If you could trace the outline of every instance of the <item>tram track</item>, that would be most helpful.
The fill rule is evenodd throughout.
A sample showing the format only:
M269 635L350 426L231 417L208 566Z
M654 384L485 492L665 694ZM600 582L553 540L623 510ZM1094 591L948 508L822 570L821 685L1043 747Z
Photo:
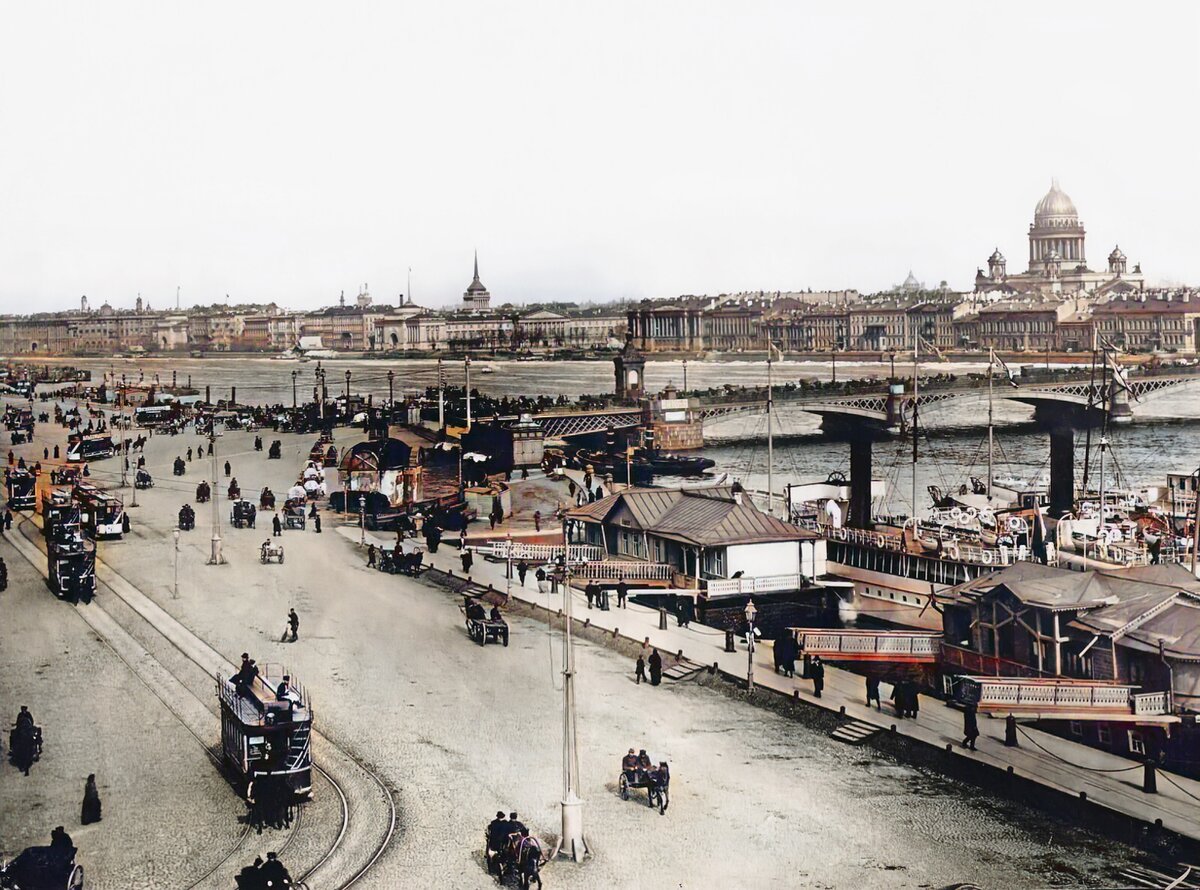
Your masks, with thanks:
M398 816L393 795L381 777L358 757L314 729L312 737L324 750L324 765L314 756L313 767L337 795L339 813L336 837L299 876L300 884L345 890L358 884L382 857L395 836ZM206 704L180 675L147 651L97 596L87 605L75 605L75 611L198 742L220 771L224 766L202 734L201 724L220 720L210 703ZM124 576L99 558L96 562L97 582L117 598L209 680L214 674L233 670L229 662L154 603ZM22 518L10 542L44 579L47 575L40 528L31 518ZM229 886L222 874L249 845L253 827L248 823L222 858L188 885L189 890L206 885ZM274 849L280 854L293 845L303 821L303 808L299 809L285 836ZM188 693L185 708L171 702L158 687L161 681L172 681ZM127 652L134 646L150 659L141 658L136 665ZM37 535L34 541L27 532L31 527Z

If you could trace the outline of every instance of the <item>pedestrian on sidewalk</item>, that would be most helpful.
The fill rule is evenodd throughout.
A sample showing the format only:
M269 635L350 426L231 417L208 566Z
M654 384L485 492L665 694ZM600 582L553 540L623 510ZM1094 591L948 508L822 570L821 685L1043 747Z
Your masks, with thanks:
M190 446L186 452L186 461L191 462L193 458L193 450Z
M619 608L626 608L626 601L628 593L628 585L622 577L619 581L616 588L617 594L617 604Z
M541 515L540 510L535 510L533 517L535 526L535 531L540 533L541 525Z
M4 522L6 531L11 531L13 518L12 510L7 508L4 515ZM87 470L87 466L85 464L85 471Z
M298 639L298 631L299 619L297 614L293 608L289 608L288 616L287 620L291 635L290 642L296 642Z
M648 661L651 685L656 686L660 684L662 673L662 658L657 649L653 649Z
M639 653L636 661L635 670L635 684L640 685L646 678L646 661L642 654Z
M60 458L60 449L58 444L55 444L53 451L53 456L56 461Z
M1011 713L1006 717L1005 726L1005 738L1004 745L1010 747L1018 747L1017 728L1017 722L1015 716Z
M467 532L465 527L460 531L459 540L459 550L465 552L467 548Z
M866 702L868 709L873 700L877 706L877 710L881 710L880 691L880 681L877 677L868 676L866 679Z
M977 706L971 702L965 705L963 716L964 734L962 745L972 751L976 750L976 741L979 735L979 731L977 717Z
M588 609L593 609L594 601L597 591L597 587L594 581L589 581L585 587L585 595L587 599L587 605Z
M282 525L279 514L275 512L272 519L273 536L281 536L282 530Z
M820 655L814 656L810 665L810 676L813 681L814 687L814 697L821 698L824 684L824 678L825 670Z
M544 568L539 566L535 572L535 577L539 594L540 593L546 593L547 589L547 576Z
M517 570L519 582L522 587L524 586L529 567L527 562L522 559L517 566Z
M231 464L227 459L224 464L224 474L227 478L231 476Z
M88 825L102 820L102 806L96 783L96 778L94 774L89 774L86 781L84 795L81 808L81 825Z
M497 518L496 511L494 510L489 513L490 529L494 531L497 523Z
M44 455L44 460L49 460L49 451L48 447L44 447L43 451Z
M376 546L371 542L368 546L367 555L367 567L371 568L376 566Z
M472 552L468 549L463 548L461 555L461 559L462 569L464 574L469 574L473 563L473 559Z
M315 533L322 534L322 524L321 515L317 512L314 517L314 527Z

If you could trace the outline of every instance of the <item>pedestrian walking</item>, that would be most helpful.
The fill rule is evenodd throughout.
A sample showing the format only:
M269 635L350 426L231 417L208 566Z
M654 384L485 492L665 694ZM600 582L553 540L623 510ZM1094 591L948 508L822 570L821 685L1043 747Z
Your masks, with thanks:
M315 533L321 534L322 530L322 523L321 516L318 512L314 517L314 527Z
M539 593L545 593L547 590L547 576L544 568L539 566L535 572L535 577Z
M273 536L281 536L282 530L282 525L279 514L275 512L272 519Z
M465 528L460 531L459 540L459 547L460 551L465 551L467 548L467 532Z
M964 709L963 718L963 730L964 736L962 745L972 751L976 750L976 741L979 735L979 731L977 717L977 709L976 705L972 703L967 703Z
M657 649L653 649L648 661L651 685L656 686L660 684L662 673L662 659Z
M813 681L814 687L814 697L821 698L824 684L824 679L825 671L823 663L819 655L813 657L809 667L810 676Z
M11 510L6 508L4 516L4 522L6 531L11 531L13 519L13 514ZM85 471L87 470L87 466L85 464Z
M81 825L87 825L101 821L102 817L102 806L96 783L96 778L94 774L89 774L86 781L84 795L81 807Z
M224 464L224 474L227 478L231 476L231 464L227 459Z
M376 558L377 554L375 545L372 543L368 545L367 556L367 567L376 567Z
M592 609L597 591L597 587L594 581L589 581L585 587L585 595L587 599L587 605L588 609Z
M866 703L868 708L874 700L878 710L881 710L880 691L880 682L878 678L869 676L866 679Z
M472 552L468 549L462 549L461 558L462 569L464 574L469 574L473 563L473 559Z
M186 452L186 461L191 462L193 458L193 450L190 446Z
M517 572L520 585L523 587L525 583L526 578L529 568L528 564L525 560L521 560L517 566Z
M540 532L541 526L541 515L540 510L535 510L533 518L534 519L535 529L536 532Z
M646 679L646 661L642 654L639 653L636 661L635 670L635 683L639 685Z
M44 458L42 459L47 460L49 459L49 451L48 447L44 447L43 452Z
M287 620L291 636L290 641L295 643L298 639L298 633L299 619L297 614L293 608L289 608L288 616Z
M626 608L626 601L628 593L628 585L622 577L618 583L616 588L617 596L617 604L619 608Z
M490 530L494 530L497 523L497 518L496 513L494 510L489 513Z
M56 461L60 458L60 448L58 444L55 444L53 451L53 456Z

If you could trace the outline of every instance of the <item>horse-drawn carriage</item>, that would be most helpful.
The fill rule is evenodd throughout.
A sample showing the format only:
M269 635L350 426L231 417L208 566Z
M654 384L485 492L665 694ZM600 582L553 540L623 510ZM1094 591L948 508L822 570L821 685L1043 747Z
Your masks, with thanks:
M22 429L18 429L11 432L11 444L16 445L25 444L32 441L32 433Z
M195 529L195 510L188 504L184 504L180 509L178 515L178 528L183 531L189 531Z
M306 503L305 499L289 498L285 503L283 509L283 519L285 528L303 530L305 527L305 509Z
M138 469L135 474L134 487L143 491L150 488L155 484L151 475L146 469Z
M468 636L482 647L489 642L500 643L507 647L509 643L509 627L495 607L490 616L481 600L464 595L464 604L461 608L465 616L465 623Z
M635 758L627 757L618 780L618 788L622 800L630 800L630 789L646 789L648 807L653 808L658 807L660 814L664 814L669 804L670 771L666 759L659 758L656 763L643 751Z
M72 845L48 845L27 848L8 863L0 864L0 890L84 890L84 870L76 861L76 848Z
M251 528L255 527L257 509L252 502L245 500L237 500L233 502L231 512L231 523L233 527L239 529L247 527Z
M281 459L281 440L275 439L277 440L273 440L268 450L268 459Z
M269 488L264 486L260 492L259 510L275 510L276 501L274 492Z
M22 723L19 719L17 723L9 732L9 759L16 768L28 775L32 764L40 759L42 751L42 728L30 722Z
M413 577L419 576L423 572L429 567L423 565L423 552L418 550L407 552L402 552L398 554L393 550L382 549L379 556L378 567L380 571L394 574L398 573Z
M211 498L211 486L207 481L203 481L197 485L195 499L197 503L207 503Z
M490 874L494 874L502 886L510 877L516 877L519 889L528 890L535 882L539 890L543 886L540 877L540 868L548 859L543 850L539 841L526 831L513 831L502 840L485 837L485 856Z
M281 565L284 563L284 548L282 543L275 543L270 539L262 543L260 550L260 563L267 564L273 561Z
M173 475L178 476L183 476L186 472L186 464L182 457L177 457L173 463Z

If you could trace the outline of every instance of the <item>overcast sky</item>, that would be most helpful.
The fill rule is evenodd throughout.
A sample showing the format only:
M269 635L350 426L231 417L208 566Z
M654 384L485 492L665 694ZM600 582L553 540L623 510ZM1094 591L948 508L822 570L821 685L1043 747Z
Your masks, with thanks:
M156 307L172 305L179 285L185 302L272 301L301 309L328 304L366 282L376 302L395 301L411 269L415 302L437 307L461 300L476 247L493 302L633 298L754 289L887 288L913 270L920 280L966 288L995 245L1023 270L1033 209L1055 175L1081 212L1093 269L1117 242L1151 279L1200 283L1200 4L679 2L278 4L8 3L0 27L0 312L71 308L80 298L130 307L138 291Z

